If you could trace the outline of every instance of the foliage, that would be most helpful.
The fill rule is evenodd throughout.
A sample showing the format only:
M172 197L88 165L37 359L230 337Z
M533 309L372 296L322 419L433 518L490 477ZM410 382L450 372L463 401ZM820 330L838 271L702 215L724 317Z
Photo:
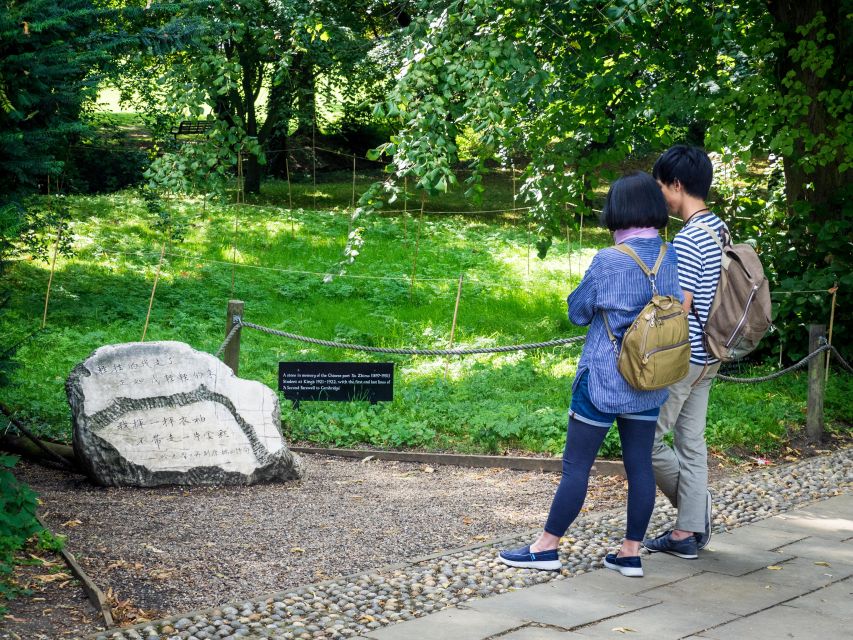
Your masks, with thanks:
M461 0L437 7L422 2L422 11L409 28L412 44L400 65L396 84L375 113L399 120L399 132L377 151L393 156L392 176L365 192L357 215L374 212L395 199L404 175L427 193L443 192L456 183L460 139L476 133L480 147L465 181L472 198L482 193L481 176L486 160L493 156L507 168L526 158L520 194L537 224L539 253L544 255L566 218L565 208L586 212L597 187L624 160L641 149L662 149L674 142L705 138L706 145L745 171L752 158L771 153L783 159L784 172L775 179L785 197L771 200L761 195L767 183L745 183L743 197L767 206L752 207L749 235L760 237L776 289L824 289L849 277L851 260L849 179L853 146L852 94L848 72L851 1L798 3L793 0L697 3L631 0L543 3L526 0ZM792 298L778 307L778 322L791 335L801 323L816 319ZM363 234L356 228L342 262L350 265L363 244ZM720 210L727 219L737 219L741 198ZM815 316L825 320L829 311L826 297ZM801 340L793 338L792 355L803 350ZM848 295L842 310L850 311Z
M0 266L21 233L31 231L27 208L21 205L20 198L33 191L43 189L48 175L54 178L53 191L57 190L57 177L61 171L70 143L82 128L78 120L82 103L96 89L85 77L94 60L83 50L86 36L94 27L91 0L73 0L59 4L45 0L27 0L8 4L0 14Z
M9 599L21 591L10 580L13 570L15 553L22 548L31 536L43 530L36 519L37 499L36 494L25 484L18 481L11 471L18 459L16 456L0 455L0 499L2 506L0 513L0 598ZM0 605L0 612L4 609Z
M186 47L148 52L129 60L117 77L127 100L145 113L166 152L154 162L148 175L152 183L177 193L221 190L224 178L234 172L241 149L246 155L243 170L246 192L257 193L260 185L260 165L265 163L267 150L283 176L290 135L302 137L296 147L320 132L318 97L333 83L344 112L344 133L353 138L353 126L366 129L358 107L366 95L376 96L383 83L390 41L382 38L397 25L391 19L403 9L376 11L386 3L369 0L345 4L313 0L293 0L271 3L264 0L249 0L238 5L185 2L178 16L163 15L164 26L174 21L194 24L196 28ZM215 123L211 134L188 143L165 145L167 128L181 120L207 117Z
M372 241L346 277L323 283L323 274L334 264L347 235L351 184L345 176L339 184L318 184L319 200L334 208L323 211L283 209L268 203L281 201L287 185L267 184L253 207L237 207L208 202L204 217L191 216L201 208L200 199L172 199L159 204L187 224L181 250L169 249L162 267L148 331L150 339L175 339L214 353L222 341L221 313L230 298L245 300L247 318L260 324L310 336L379 346L441 348L448 345L459 274L465 273L454 345L487 346L530 342L583 333L568 323L564 301L597 248L610 242L606 231L586 227L582 251L578 238L553 244L546 261L528 261L526 227L511 216L479 218L463 214L468 205L459 190L426 202L435 211L460 210L463 215L425 214L422 219L392 214L370 219ZM509 449L559 453L563 445L570 386L579 353L577 346L520 353L473 356L451 359L390 356L395 365L395 401L381 404L306 402L297 410L282 402L282 419L289 439L349 446L363 444L472 452L499 452ZM46 329L23 342L11 358L17 367L3 396L18 416L47 436L68 441L70 420L63 385L69 371L101 344L138 341L144 323L164 231L153 227L157 217L135 191L107 196L68 198L75 251L73 260L58 259ZM717 384L711 398L709 437L719 449L757 444L768 451L777 450L801 431L807 395L804 374L757 385ZM258 332L243 333L240 375L276 387L277 362L284 360L373 360L377 357L287 341ZM15 262L6 279L11 296L0 318L0 334L22 336L35 327L40 317L48 266L24 260ZM852 420L846 399L853 390L851 376L832 374L825 402L828 425L847 430ZM618 455L616 430L607 439L604 453ZM417 279L411 286L416 239L418 243ZM310 202L310 185L296 195L300 202ZM760 367L741 375L767 374L771 367ZM505 176L500 194L512 192Z

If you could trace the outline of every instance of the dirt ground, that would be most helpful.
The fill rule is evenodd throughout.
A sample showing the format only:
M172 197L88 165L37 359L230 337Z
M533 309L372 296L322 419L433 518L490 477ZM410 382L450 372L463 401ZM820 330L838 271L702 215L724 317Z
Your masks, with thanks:
M40 515L54 533L67 536L66 549L73 554L86 573L109 598L117 625L128 625L247 598L253 598L435 552L538 528L544 521L560 474L491 469L478 469L370 460L366 461L305 455L306 478L296 483L247 487L170 487L155 489L102 488L79 476L22 461L15 472L41 496ZM104 629L103 621L57 554L27 551L28 564L18 567L15 579L33 593L11 601L0 625L0 639L40 640L84 637ZM622 477L593 476L584 510L588 513L624 507L625 490ZM748 470L751 465L727 466L715 461L710 472L712 481Z

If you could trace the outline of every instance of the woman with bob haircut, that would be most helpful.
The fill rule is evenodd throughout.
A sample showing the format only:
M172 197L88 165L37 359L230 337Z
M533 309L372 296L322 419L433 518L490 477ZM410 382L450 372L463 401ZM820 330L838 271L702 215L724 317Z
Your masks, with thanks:
M626 533L618 552L607 554L604 565L626 576L643 576L639 553L653 509L656 489L651 457L658 414L667 397L667 390L642 391L630 386L618 370L616 356L604 323L604 313L620 345L625 331L652 296L649 278L630 256L609 246L596 254L578 286L568 297L568 317L575 324L589 327L573 385L561 479L543 531L532 544L512 551L500 551L499 559L508 566L552 570L561 569L558 553L559 541L580 511L587 493L589 474L597 453L614 420L618 427L628 484ZM613 233L615 244L626 243L651 270L663 245L666 249L655 280L658 293L684 300L678 279L676 253L668 243L664 244L658 232L668 224L667 207L660 188L651 176L641 171L621 177L613 183L607 195L601 221Z

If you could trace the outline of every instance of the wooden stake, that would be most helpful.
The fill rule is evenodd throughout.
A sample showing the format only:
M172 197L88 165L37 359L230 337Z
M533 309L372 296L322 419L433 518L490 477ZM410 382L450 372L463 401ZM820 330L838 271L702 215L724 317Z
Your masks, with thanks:
M161 252L149 302L149 304L143 331L142 333L141 342L144 342L149 324L152 307L164 257L165 249L167 241L165 238L161 248Z
M569 225L567 220L566 230L568 251L569 267L569 280L571 283L572 277L572 253L570 235L570 230Z
M837 283L829 290L832 294L830 319L827 344L832 345L833 330L836 305L836 295L837 297L838 284ZM826 351L826 362L825 366L826 368L824 381L828 382L830 367L831 351Z
M243 154L242 147L238 153L237 184L236 203L239 204L241 203L241 198L244 202L243 189Z
M289 209L293 209L292 199L291 182L289 172L289 159L286 154L285 159L286 176L288 187L288 193Z
M420 211L417 229L415 251L413 261L412 275L411 277L409 297L411 301L415 279L417 262L419 247L419 241L421 230L424 207L425 196L425 192L422 192Z
M404 238L407 242L408 239L407 224L408 215L407 214L407 203L408 197L407 176L404 176L404 196L403 201L404 207L403 211L404 231Z
M583 227L584 217L582 211L580 215L579 236L579 251L582 252L583 250ZM579 257L579 268L580 266L580 255Z
M356 181L356 156L357 155L353 154L353 168L352 191L352 201L351 206L354 211L355 205Z
M316 157L315 134L315 125L316 124L312 123L312 165L313 187L313 207L316 211Z
M450 337L448 349L452 349L454 344L455 330L457 323L457 318L463 283L464 274L460 274L455 304ZM446 382L450 359L449 356L445 366L444 379Z
M61 227L57 224L57 234L53 254L49 279L46 292L43 316L41 328L43 329L46 325L46 320L49 302L49 298L52 285L52 281L55 270L55 264L57 256L61 233ZM48 174L47 179L47 190L48 208L51 208L50 191L50 177Z

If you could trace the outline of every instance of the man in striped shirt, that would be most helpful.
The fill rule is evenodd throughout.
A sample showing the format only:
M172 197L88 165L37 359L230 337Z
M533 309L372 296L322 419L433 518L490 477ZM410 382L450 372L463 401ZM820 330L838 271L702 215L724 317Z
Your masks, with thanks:
M698 557L698 550L708 544L711 531L711 496L707 486L707 451L705 431L709 392L720 363L706 352L703 336L703 329L720 277L721 251L714 239L697 222L704 223L720 234L727 235L728 231L723 221L711 212L705 203L712 180L713 169L707 154L700 148L676 145L665 152L654 165L653 172L671 212L685 221L685 227L672 239L678 260L679 282L684 294L684 307L689 310L689 324L691 344L690 372L685 379L669 387L669 397L661 409L657 425L653 453L653 461L656 483L678 512L674 527L656 538L644 540L645 549L659 551L690 559ZM672 431L673 447L664 443L664 436Z

